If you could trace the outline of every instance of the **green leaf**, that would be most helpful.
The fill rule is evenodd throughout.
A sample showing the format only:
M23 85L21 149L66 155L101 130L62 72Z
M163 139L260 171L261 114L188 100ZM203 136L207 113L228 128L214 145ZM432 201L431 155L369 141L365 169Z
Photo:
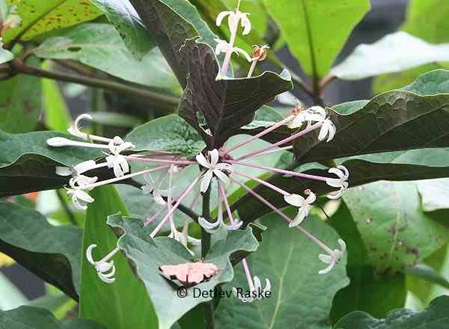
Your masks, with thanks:
M341 63L332 69L329 74L344 80L358 80L382 74L399 72L426 64L443 61L449 61L449 44L430 44L423 40L404 32L397 32L386 36L371 45L360 45ZM370 62L370 66L365 64Z
M4 312L0 312L0 328L17 329L106 329L101 325L90 320L74 319L62 322L56 319L50 311L45 309L26 306L23 306L14 310Z
M449 13L449 3L444 0L430 0L426 1L416 0L410 0L408 6L406 21L402 27L402 30L430 43L439 44L449 42L449 36L446 32L449 26L447 17ZM443 67L448 68L446 64L438 63L422 66L418 68L395 74L382 75L375 80L374 89L377 93L399 88L414 81L421 74Z
M449 189L448 182L449 184L449 179L445 178L441 179L429 180L421 181L417 182L417 186L419 193L421 197L422 205L423 210L428 212L445 209L449 209Z
M379 320L372 317L369 314L361 312L354 312L346 316L337 323L334 327L336 329L413 329L444 329L448 328L448 323L449 319L447 311L449 307L449 297L444 296L434 299L427 309L421 312L415 312L405 309L396 310L391 312L386 319L381 319Z
M71 117L63 96L57 82L47 79L41 79L42 87L42 92L43 106L45 113L45 123L48 129L55 131L65 132L70 125ZM44 69L48 69L51 65L47 62L44 62L42 65Z
M88 1L82 0L50 0L46 1L36 0L10 0L10 5L16 5L18 13L22 20L20 27L7 30L3 37L5 44L15 39L30 40L43 33L71 26L94 19L101 15L101 11Z
M67 137L67 135L51 132L35 132L24 134L9 134L0 130L0 196L12 195L41 190L59 188L67 183L67 177L63 177L56 175L55 169L57 165L73 166L83 161L94 159L102 155L98 150L74 147L58 148L52 148L47 145L47 139L54 137L61 136Z
M368 254L377 273L381 274L394 273L414 265L440 248L448 242L449 229L427 213L422 210L416 184L409 182L378 182L345 191L343 197L355 222L368 250Z
M270 214L262 219L261 223L269 228L263 233L263 239L257 251L249 256L248 260L252 275L258 276L263 283L267 277L272 283L271 297L260 301L244 304L236 298L222 299L216 312L217 326L224 329L235 328L255 329L266 328L298 328L300 322L300 328L316 329L329 328L329 316L332 300L337 291L348 284L344 268L346 261L343 261L327 275L319 275L318 271L323 268L323 264L319 261L318 256L320 249L296 229L291 229L278 215ZM330 227L315 217L310 217L305 223L304 227L332 247L337 243L338 236ZM234 287L241 287L246 291L248 284L242 271L239 267L235 279L230 285L226 285L223 289L227 291Z
M367 247L364 243L352 216L346 204L342 202L337 211L331 218L329 222L337 231L342 239L346 242L348 257L347 270L350 281L350 285L342 289L338 292L333 300L333 305L330 319L334 322L352 311L363 311L379 317L386 316L388 312L392 309L403 307L406 299L407 291L405 281L405 275L401 273L395 275L391 277L380 277L376 275L370 263Z
M307 0L289 1L265 0L265 4L269 13L274 19L280 28L283 36L288 44L290 50L300 63L307 74L317 77L322 77L327 74L336 57L341 50L353 29L370 9L370 3L366 0L332 1L326 0Z
M411 34L433 43L444 43L449 41L449 38L446 31L449 29L449 23L447 18L449 13L449 4L443 0L429 0L425 1L415 0L411 0L408 9L406 22L402 28L405 31Z
M203 150L205 145L200 136L186 121L177 115L170 115L164 117L158 118L136 128L126 137L126 141L133 142L136 146L136 150L143 151L143 150L164 151L182 154L189 157L194 156Z
M449 90L444 94L434 95L434 88L443 84L436 84L431 88L420 88L418 93L415 86L422 86L421 81L434 79L447 85L442 78L443 76L449 79L449 71L439 70L421 76L417 81L405 89L413 90L413 93L406 91L392 91L375 97L359 110L349 115L339 115L337 107L330 115L337 128L337 133L334 139L328 143L320 143L317 138L316 133L309 134L295 143L295 153L302 162L311 162L335 158L372 153L412 149L440 147L449 146L449 135L446 129L449 125L445 124L449 117L447 109L449 108ZM443 90L439 86L438 93Z
M205 44L197 43L193 40L187 40L182 51L189 60L190 69L188 83L179 106L180 115L201 134L210 148L220 148L228 138L238 133L240 128L252 122L256 111L266 103L272 100L279 94L288 90L292 89L292 82L288 71L284 71L279 75L272 72L267 72L257 77L242 79L217 79L219 68L213 49Z
M125 251L127 257L135 266L137 274L144 283L158 315L159 329L168 329L186 313L200 303L211 300L203 296L195 298L193 292L193 288L205 291L209 291L219 284L231 281L234 275L233 269L228 257L238 251L256 251L258 244L253 235L250 227L243 231L230 231L226 238L215 243L205 257L204 262L212 263L219 267L222 271L208 281L187 289L187 295L184 299L177 297L175 286L159 273L159 266L164 265L174 265L193 261L192 256L184 246L175 240L165 237L151 239L144 228L141 220L133 219L126 220L120 215L109 216L108 224L124 233L119 240L119 247Z
M57 227L51 226L43 215L36 211L14 205L10 203L0 203L0 251L8 255L26 268L46 281L54 285L77 301L80 281L80 256L82 233L81 228L65 226Z
M117 238L106 223L107 217L118 212L127 214L127 210L116 190L113 186L104 186L90 192L95 201L89 206L87 211L83 242L82 279L81 283L80 312L80 317L94 320L102 324L109 329L146 329L157 328L156 316L151 303L142 284L135 276L125 257L120 252L113 258L116 269L116 281L112 284L106 284L98 278L96 270L84 257L84 253L90 244L97 244L94 253L94 259L100 259L117 246Z
M189 73L189 69L187 65L187 60L181 50L186 40L198 37L199 33L196 28L183 17L179 14L185 12L186 6L192 6L187 0L174 1L170 1L148 0L130 0L139 15L148 29L151 35L175 74L180 84L184 88L186 85L186 79Z
M42 58L52 59L75 60L92 67L101 70L114 76L128 81L154 87L165 88L176 88L178 84L171 72L170 68L162 56L157 48L155 48L148 52L140 62L128 51L119 34L114 27L108 24L87 23L75 27L56 36L48 39L38 48L34 51L35 55Z
M23 75L20 75L8 80L0 82L0 129L12 133L23 133L32 131L35 129L41 110L41 80L35 77ZM35 64L35 61L31 61L33 65Z
M109 20L115 27L119 33L128 49L136 58L140 60L154 47L154 43L152 40L150 35L143 24L135 10L128 0L91 0L108 18Z

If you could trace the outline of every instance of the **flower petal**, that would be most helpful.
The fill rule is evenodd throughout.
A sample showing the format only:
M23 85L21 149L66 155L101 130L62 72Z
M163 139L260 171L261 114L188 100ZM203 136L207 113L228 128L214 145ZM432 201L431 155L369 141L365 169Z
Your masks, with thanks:
M213 175L212 171L208 170L203 176L202 180L201 181L200 191L203 193L204 193L208 190L211 183L211 182Z
M197 156L196 154L196 160L199 164L205 168L210 169L211 167L210 163L207 160L205 156L201 153L200 152Z
M304 203L305 199L301 196L297 194L291 194L284 196L284 199L287 203L296 207L301 207Z
M73 172L71 168L67 167L57 166L56 169L56 174L60 176L71 176Z
M213 149L215 150L209 151L210 161L211 166L213 167L217 165L219 158L219 151L217 149Z
M93 265L95 265L95 261L93 259L92 251L98 246L95 244L90 244L86 250L86 257L89 263Z
M234 15L234 13L230 11L222 11L224 12L220 12L217 16L216 21L216 26L220 26L221 25L224 18L229 15Z

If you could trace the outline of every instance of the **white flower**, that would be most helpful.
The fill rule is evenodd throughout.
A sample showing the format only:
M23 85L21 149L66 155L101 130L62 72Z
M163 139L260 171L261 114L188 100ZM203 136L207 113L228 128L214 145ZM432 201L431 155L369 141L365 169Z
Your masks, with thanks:
M106 157L106 161L109 168L113 168L114 174L117 178L123 176L130 171L130 167L127 160L125 156L121 155L120 153L126 150L133 149L135 148L134 144L128 142L124 142L120 137L116 136L110 141L108 145L109 149L112 154Z
M289 123L288 127L292 129L300 128L306 121L309 124L320 122L324 122L326 119L326 110L319 106L314 106L306 110L300 110L295 116L293 120Z
M226 11L220 12L216 19L216 26L220 26L225 17L228 16L228 25L230 30L233 31L237 30L239 22L240 22L240 24L243 29L242 35L246 35L250 33L251 29L251 23L248 17L250 13L243 13L238 10L234 11L236 12L230 11Z
M76 209L81 210L86 210L87 208L87 204L92 203L94 200L88 193L79 188L74 188L76 189L67 189L67 194L72 197L71 198L72 202Z
M75 176L80 175L88 171L96 168L96 162L92 160L88 160L80 163L72 167L65 167L57 166L56 169L56 174L62 176L69 176L73 175Z
M253 59L246 51L238 47L233 47L227 42L223 40L219 39L214 39L217 43L215 50L216 55L220 55L222 53L226 53L230 52L235 53L238 55L242 55L246 58L248 62L251 62Z
M349 185L347 181L349 177L349 172L346 167L342 166L344 165L340 165L335 168L332 168L328 170L329 173L334 174L339 178L330 178L326 179L326 183L330 186L332 187L339 188L339 190L334 192L330 193L327 195L329 199L336 199L340 198L343 192L347 189Z
M271 282L267 277L265 284L265 288L263 288L260 279L256 276L254 276L254 286L250 286L250 291L243 291L243 289L234 287L232 288L234 295L244 303L250 303L255 300L262 299L266 297L271 294Z
M319 274L325 274L329 273L338 262L343 256L346 250L346 246L345 242L341 239L337 239L340 246L340 249L335 249L327 254L319 254L319 259L324 263L329 265L324 269L319 271Z
M134 144L130 142L126 142L121 138L119 136L115 136L112 140L109 141L108 147L109 149L112 154L119 154L122 152L127 150L131 150L135 148Z
M114 250L99 261L94 261L92 254L93 249L98 246L95 244L90 244L86 251L86 257L90 264L94 266L100 279L104 282L109 284L114 282L115 280L114 276L116 271L113 260L109 261L119 250L118 248L114 249Z
M151 175L147 175L144 177L146 182L146 184L141 187L142 190L144 194L151 194L155 202L160 205L166 205L166 201L165 201L169 194L169 190L166 190L160 189L161 182L163 178L166 175L161 175L154 181ZM174 165L173 168L172 173L177 173L176 167Z
M188 235L188 228L191 221L190 219L186 219L184 223L183 229L180 233L172 221L171 226L171 232L169 236L169 237L174 239L181 243L193 256L194 252L187 247L189 243L195 246L201 245L201 240L192 237Z
M89 190L89 186L97 181L99 177L89 177L82 175L78 175L74 177L69 181L70 188L65 188L67 189L67 193L71 198L72 202L76 209L83 210L87 210L87 204L94 202L94 199L84 190Z
M201 153L196 156L197 162L203 167L208 170L203 174L201 182L201 192L204 193L207 191L211 183L212 177L215 176L221 181L226 184L230 183L229 182L228 174L232 171L232 165L225 163L218 163L219 159L219 151L215 149L208 152L208 159Z
M243 222L236 219L234 223L229 225L228 225L224 223L222 214L219 214L217 221L213 222L209 222L209 221L202 217L198 217L198 222L203 229L207 232L211 234L215 233L221 228L223 228L230 231L233 230L238 230L243 224Z
M324 119L322 126L321 126L318 138L321 141L325 140L327 136L327 138L326 142L330 142L334 137L336 133L336 128L332 121L328 118L325 121Z
M308 216L312 206L311 204L315 202L316 198L315 194L309 190L305 190L304 193L308 195L306 199L298 194L291 194L284 196L284 200L291 205L299 208L296 216L294 220L290 222L289 227L294 227L301 224L306 217Z

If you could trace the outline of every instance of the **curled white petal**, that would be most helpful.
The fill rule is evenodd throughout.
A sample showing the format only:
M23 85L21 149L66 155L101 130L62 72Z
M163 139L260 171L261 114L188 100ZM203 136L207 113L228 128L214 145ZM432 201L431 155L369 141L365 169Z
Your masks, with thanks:
M95 244L90 244L86 250L86 257L90 264L95 265L95 261L93 260L92 251L98 246Z
M234 47L233 46L232 51L238 55L243 55L248 62L251 62L253 60L249 54L244 50L238 47Z
M213 172L210 170L208 170L203 176L201 182L200 189L202 193L204 193L208 190L211 183L212 178L213 176Z
M331 174L335 175L339 178L329 178L325 181L329 186L340 189L337 191L335 191L327 195L329 199L338 199L342 194L348 187L349 185L347 181L349 178L349 172L346 167L340 165L335 168L332 168L327 171Z
M215 222L210 222L205 219L206 218L200 217L198 218L198 222L203 229L207 232L210 233L215 233L219 227L220 226L220 222L218 220Z
M113 284L111 283L115 282L115 278L110 278L105 275L101 273L98 273L98 277L104 282L108 284Z
M322 126L321 126L318 138L321 142L322 141L326 140L326 142L330 142L334 137L336 133L336 128L332 121L330 119L326 119L325 121L324 119ZM326 138L327 136L327 140Z
M329 265L324 269L319 271L318 273L321 274L326 274L330 272L344 255L346 251L346 244L343 239L338 239L338 243L340 247L340 249L334 249L333 251L329 250L328 254L319 254L319 259L324 263Z
M70 127L67 131L72 135L80 138L86 140L88 139L88 134L84 133L80 130L80 122L83 120L89 120L89 121L93 120L92 116L86 113L79 116L75 119L74 123L72 123Z
M231 11L223 11L218 14L216 20L216 26L220 26L222 23L224 18L229 15L235 15L235 13Z
M243 29L242 35L246 35L250 33L251 29L252 28L251 23L248 17L250 15L247 13L240 13L241 25L244 30Z

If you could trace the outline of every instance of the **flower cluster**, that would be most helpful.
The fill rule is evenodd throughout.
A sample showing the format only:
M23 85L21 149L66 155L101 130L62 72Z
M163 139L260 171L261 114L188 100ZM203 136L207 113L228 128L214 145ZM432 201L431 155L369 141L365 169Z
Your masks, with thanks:
M263 61L266 57L269 46L265 45L261 46L254 46L252 57L243 49L235 46L236 39L240 28L242 29L242 36L250 34L252 26L249 17L249 13L244 13L239 10L240 4L240 0L235 11L224 11L219 14L216 19L216 25L221 26L226 16L227 18L228 27L230 32L230 37L229 41L220 39L216 39L217 44L215 50L217 56L223 53L225 54L224 60L219 73L218 74L217 79L222 79L226 77L228 73L232 56L233 54L242 55L247 61L251 63L251 67L248 74L249 78L253 73L256 65L259 61Z
M194 221L187 217L182 228L178 228L172 216L182 205L189 195L193 195L193 203L184 207L192 208L200 193L204 193L213 188L217 188L217 219L210 221L201 217L196 219L203 229L212 234L222 229L229 230L238 230L243 223L236 217L227 197L227 191L231 185L240 187L276 212L289 223L289 227L297 227L326 252L318 257L329 267L319 273L327 273L343 255L344 245L340 242L341 250L337 251L328 247L301 226L309 214L316 199L315 192L306 189L302 195L287 191L265 180L247 173L243 168L253 168L279 175L323 182L338 190L327 194L330 199L338 198L348 186L347 180L350 175L344 166L329 169L329 176L324 177L288 170L260 165L251 160L265 154L283 151L291 147L291 143L305 134L317 130L324 140L330 141L335 134L335 127L330 123L325 110L317 107L306 110L294 109L290 116L259 133L233 146L224 146L220 149L206 150L192 158L166 152L156 151L143 155L134 151L135 146L117 136L111 139L82 132L79 126L82 120L91 119L90 115L81 115L68 130L72 135L85 141L78 141L60 137L50 138L47 142L50 147L84 147L101 149L104 153L104 157L98 160L88 160L71 167L56 167L57 174L71 177L66 188L74 206L80 209L84 209L95 200L87 193L96 187L126 180L142 175L146 182L142 187L142 192L151 196L160 208L155 214L145 220L145 226L160 219L151 234L152 238L161 232L167 223L170 228L169 237L176 239L185 246L198 245L201 241L188 235L188 228ZM291 136L259 150L238 157L232 156L235 151L277 129L283 126L291 127L293 132ZM281 195L287 204L297 208L297 215L291 220L280 208L275 206L244 183L251 180ZM199 171L186 188L180 190L172 184L178 175L191 165ZM114 274L113 265L105 260L93 263L90 249L88 249L88 259L96 268L101 279ZM112 171L114 178L103 180L89 174L100 168ZM148 169L132 172L132 163L148 164ZM255 287L253 282L249 287Z
M170 230L168 237L175 239L188 248L193 245L201 244L201 241L190 236L188 232L189 225L197 223L210 235L223 230L231 231L240 229L243 223L237 216L228 199L231 188L240 188L269 208L287 222L290 228L297 229L324 251L318 258L327 266L319 274L328 273L343 256L346 248L344 241L338 239L339 249L334 249L328 246L302 226L312 209L317 197L313 190L307 189L301 193L286 190L271 183L272 180L267 180L251 174L251 169L256 169L268 173L294 179L315 180L327 185L336 190L328 194L328 198L337 200L348 186L349 171L343 166L329 169L326 177L290 170L262 165L252 160L263 155L290 150L294 142L309 133L317 133L319 141L330 142L336 134L336 128L325 108L314 106L308 109L295 108L288 117L235 145L224 145L218 149L206 149L193 157L157 150L149 151L145 153L136 152L133 144L118 137L109 138L88 134L80 130L80 121L92 119L87 113L78 117L68 131L72 135L84 141L77 141L61 137L50 138L47 144L52 147L81 147L102 149L105 156L99 159L86 161L72 167L59 167L55 170L59 175L71 176L66 190L76 208L84 209L95 200L87 193L96 187L132 179L140 175L146 182L142 187L142 192L152 197L158 209L153 215L145 219L144 225L155 225L150 235L154 237ZM221 70L221 75L226 77L232 53L244 53L234 46L236 35L240 26L245 34L251 31L251 24L246 13L241 13L238 8L235 12L223 12L217 18L217 26L227 17L231 33L230 42L218 40L217 53L226 52L225 58ZM86 252L87 259L95 268L100 278L107 283L114 282L115 267L111 259L119 250L115 249L100 261L94 262L91 251L97 246L91 245ZM281 128L291 128L291 135L275 143L237 157L235 152L245 146ZM192 214L200 194L210 193L217 196L217 215L215 219L205 218ZM238 296L243 302L250 302L255 299L251 293L257 291L269 292L272 284L267 280L264 288L259 277L250 275L248 260L244 259L242 263L248 283L250 296ZM269 189L280 196L286 203L278 208L254 189L249 187L249 181ZM268 46L254 48L252 57L244 55L254 64L265 58ZM179 178L189 168L193 168L195 173L190 182L182 188L175 186ZM91 174L100 169L111 170L115 177L103 180ZM173 218L176 211L188 215L181 228ZM291 206L297 209L297 215L292 219L281 210L286 206ZM146 169L135 171L133 164L144 165ZM249 76L254 72L253 64ZM189 196L192 201L186 205Z

